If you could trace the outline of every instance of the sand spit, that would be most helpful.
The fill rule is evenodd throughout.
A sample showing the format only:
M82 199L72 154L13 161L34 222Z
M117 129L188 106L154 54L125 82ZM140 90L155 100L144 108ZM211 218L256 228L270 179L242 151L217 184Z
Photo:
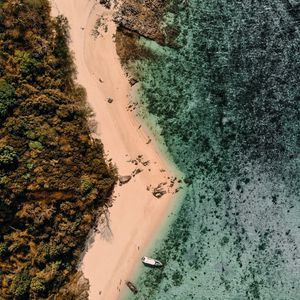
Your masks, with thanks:
M97 135L101 138L108 158L117 165L120 176L132 176L126 183L116 186L114 193L114 205L107 210L107 214L100 217L101 224L89 245L83 259L81 268L85 276L90 282L90 299L118 299L126 281L131 279L132 274L140 262L140 257L144 255L144 250L167 216L177 184L170 172L170 165L160 154L154 137L143 129L134 112L127 109L130 95L132 89L128 78L121 67L115 48L114 37L116 26L112 20L112 11L105 8L92 0L52 0L52 15L63 14L68 18L70 27L71 45L78 73L77 80L86 89L88 101L94 112L97 125Z

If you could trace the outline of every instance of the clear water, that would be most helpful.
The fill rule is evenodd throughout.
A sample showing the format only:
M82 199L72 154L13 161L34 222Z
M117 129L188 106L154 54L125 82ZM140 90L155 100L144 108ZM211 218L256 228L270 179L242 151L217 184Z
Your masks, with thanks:
M143 77L141 91L149 111L156 116L166 143L177 165L192 181L182 205L168 234L160 245L154 250L153 255L166 263L162 270L143 269L136 283L142 292L130 299L201 299L224 300L262 299L289 300L300 299L300 146L300 9L296 1L280 0L191 0L178 5L180 10L167 16L166 20L180 25L182 31L179 41L182 47L178 49L170 49L144 42L157 53L157 59L139 63L137 68Z

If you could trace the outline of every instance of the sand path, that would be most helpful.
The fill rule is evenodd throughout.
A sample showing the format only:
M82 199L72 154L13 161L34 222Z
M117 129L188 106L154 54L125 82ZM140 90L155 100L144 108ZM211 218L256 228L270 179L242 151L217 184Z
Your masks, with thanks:
M107 33L103 27L100 35L96 38L91 34L97 19L101 16L110 20L113 13L99 5L93 0L52 0L52 15L62 14L67 17L70 25L71 49L74 53L74 57L78 73L77 80L87 90L87 99L95 114L95 118L98 124L97 132L103 142L106 154L117 165L120 175L128 175L137 167L144 169L128 183L122 186L116 186L114 194L116 199L113 205L109 210L109 226L100 228L101 232L96 234L83 259L82 268L85 276L90 282L90 299L100 299L111 300L118 299L123 288L126 280L130 280L134 271L140 263L140 257L144 255L146 247L166 217L173 198L172 193L168 193L158 200L145 188L150 185L156 186L168 178L170 168L165 159L159 154L157 145L153 142L147 144L149 134L144 131L134 114L126 109L129 100L130 86L118 59L113 38L116 28L113 22L109 20ZM150 161L149 166L131 164L128 160L137 158L138 155L143 155L143 161ZM113 99L112 103L106 102L109 97ZM161 172L160 169L166 169L168 172Z

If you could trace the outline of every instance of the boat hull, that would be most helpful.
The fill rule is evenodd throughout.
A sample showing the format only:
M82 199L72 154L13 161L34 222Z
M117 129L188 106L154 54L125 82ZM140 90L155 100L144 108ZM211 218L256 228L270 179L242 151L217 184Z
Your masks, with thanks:
M145 266L154 267L161 267L163 266L162 262L158 261L158 260L146 257L144 257L143 256L142 261Z

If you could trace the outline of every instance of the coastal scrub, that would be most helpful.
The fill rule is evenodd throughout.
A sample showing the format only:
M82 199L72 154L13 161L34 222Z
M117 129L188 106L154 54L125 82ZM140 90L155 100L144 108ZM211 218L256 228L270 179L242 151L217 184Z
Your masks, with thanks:
M107 165L103 157L103 147L99 140L92 139L88 124L89 110L86 104L84 89L74 83L75 70L68 47L69 38L67 20L61 16L54 19L50 18L50 6L47 0L24 1L18 0L14 1L4 0L0 2L0 299L44 299L55 296L59 299L72 299L85 298L87 293L75 287L80 275L76 270L87 236L95 224L99 211L111 194L115 180L115 173L112 167Z

